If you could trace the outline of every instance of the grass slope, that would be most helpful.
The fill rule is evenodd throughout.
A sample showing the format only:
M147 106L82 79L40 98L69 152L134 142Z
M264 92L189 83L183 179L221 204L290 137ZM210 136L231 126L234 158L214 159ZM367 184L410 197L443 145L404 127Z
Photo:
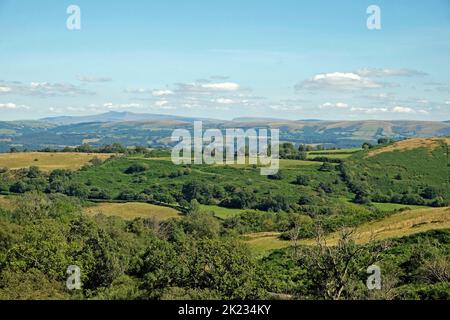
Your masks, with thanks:
M443 208L433 208L410 210L398 213L383 219L363 224L356 229L354 236L357 243L362 244L367 243L372 240L381 240L394 238L398 238L437 229L450 229L450 207ZM279 239L280 234L275 232L271 233L257 233L245 235L244 239L254 252L259 254L263 254L275 249L285 248L293 245L293 242ZM331 245L335 245L339 237L339 233L335 232L326 237L327 244ZM299 240L299 244L306 245L312 245L316 241L309 239Z
M154 218L158 220L165 220L171 218L176 218L180 217L180 213L176 210L171 208L144 203L129 202L131 203L103 203L90 207L84 209L85 214L92 216L94 215L101 214L108 216L117 216L122 218L126 220L132 220L136 218Z
M358 185L365 185L368 189L371 195L376 195L380 198L391 198L396 194L401 196L405 194L420 195L426 187L431 187L437 191L439 196L446 201L450 201L450 173L448 149L449 138L412 139L399 142L383 147L378 147L366 152L357 153L345 161L345 167L352 183Z
M33 166L39 167L42 171L49 171L57 169L62 169L77 170L94 158L98 158L104 160L112 156L109 154L103 154L71 153L51 153L31 152L21 153L16 153L0 154L0 167L4 167L12 170L16 169L27 168Z
M180 192L183 184L194 180L205 184L221 186L231 185L237 188L248 188L254 191L257 197L264 197L268 194L286 196L291 203L296 203L302 194L317 195L316 190L320 183L326 183L333 186L333 195L323 197L324 203L333 203L333 197L349 196L344 183L340 180L338 171L325 172L319 171L321 163L319 162L288 160L282 161L281 166L282 180L272 180L265 176L261 176L259 168L248 166L239 167L231 166L203 165L181 166L174 165L171 161L140 158L132 158L122 157L105 163L99 166L95 166L79 172L73 177L73 181L79 183L106 190L114 197L118 196L123 190L132 190L136 193L140 193L149 188L160 188L169 193L175 194ZM145 165L148 169L144 172L132 174L125 174L126 169L136 163ZM298 175L307 175L310 179L310 185L306 187L293 184ZM176 174L188 170L189 174Z

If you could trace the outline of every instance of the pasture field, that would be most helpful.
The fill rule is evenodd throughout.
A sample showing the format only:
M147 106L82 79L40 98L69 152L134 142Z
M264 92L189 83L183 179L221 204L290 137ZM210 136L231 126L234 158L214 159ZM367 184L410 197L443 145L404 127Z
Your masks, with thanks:
M442 144L450 145L450 138L414 138L416 139L411 139L399 141L392 144L386 147L381 148L373 150L369 152L368 157L370 157L385 153L396 151L404 151L422 148L424 148L432 151L437 148Z
M235 209L222 207L214 205L200 205L201 209L206 212L213 212L215 217L219 218L220 219L224 219L232 217L240 214L249 210L241 209Z
M409 209L413 210L416 209L422 209L429 208L425 206L411 205L402 204L390 203L377 203L373 202L372 205L378 209L383 212L391 212L397 210L404 209L402 210Z
M381 240L393 238L398 238L437 229L446 229L450 228L450 207L445 207L441 208L421 209L406 211L396 214L381 220L364 224L357 228L355 234L355 242L362 244L367 243L373 240ZM334 233L327 236L327 242L331 245L336 244L339 235L338 233ZM305 244L310 244L311 240L301 242Z
M321 154L314 154L308 153L307 159L314 159L320 157L325 157L329 159L346 159L352 156L352 153L339 153Z
M43 171L51 171L57 169L77 170L90 161L95 158L103 160L110 158L112 154L82 153L68 152L66 153L24 152L18 153L6 153L0 154L0 167L8 168L12 170L26 168L33 166L39 167Z
M325 157L331 159L346 159L348 158L354 154L362 150L363 149L357 148L353 148L355 149L348 149L328 150L312 151L308 152L308 156L307 159L313 159L319 157Z
M410 210L398 213L378 221L373 221L362 225L355 229L354 238L356 243L360 244L364 244L374 240L383 240L395 238L399 238L424 232L431 230L444 229L450 229L450 207L444 207L442 208L433 208ZM286 248L294 244L292 241L287 241L279 239L280 233L271 233L264 232L245 235L243 238L255 253L260 254L266 253L276 249ZM339 232L334 232L327 236L326 239L328 245L335 245L339 238ZM303 239L298 242L299 245L314 245L315 239Z
M281 240L279 237L281 234L277 232L261 232L259 233L247 234L242 237L246 244L250 247L252 252L257 255L261 256L269 254L271 251L279 249L286 248L292 245L293 243L285 240Z
M344 149L328 150L321 150L313 151L309 152L309 154L314 155L336 154L351 154L363 150L360 148L352 148L348 149Z
M171 208L144 203L132 202L127 203L101 203L84 209L84 213L90 216L94 216L98 214L102 214L108 216L115 216L120 217L126 220L132 220L136 218L153 218L157 220L166 220L170 218L180 218L180 213L176 210Z

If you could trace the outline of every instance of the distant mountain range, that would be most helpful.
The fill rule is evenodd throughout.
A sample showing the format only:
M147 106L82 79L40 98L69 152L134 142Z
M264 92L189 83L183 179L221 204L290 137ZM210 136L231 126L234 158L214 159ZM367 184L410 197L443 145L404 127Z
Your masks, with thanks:
M163 121L172 120L190 122L197 120L193 118L176 116L169 115L153 114L140 113L124 112L120 112L112 111L106 113L94 115L82 116L66 116L52 117L40 119L40 121L48 122L54 124L62 125L73 124L85 123L104 122L117 122L140 121Z
M232 121L154 114L140 114L129 112L109 112L97 115L73 117L69 116L46 118L34 121L20 121L0 122L0 152L8 151L12 146L21 149L36 150L48 147L53 148L61 148L65 146L74 146L86 143L96 146L117 142L126 145L167 146L171 143L170 138L173 130L177 128L191 129L194 120L202 120L204 129L213 128L224 130L228 128L280 128L280 139L298 144L302 143L311 144L325 144L344 148L359 146L364 142L374 142L381 137L387 137L400 140L408 138L417 137L450 136L450 122L416 121L381 121L376 120L356 121L325 121L313 119L299 120L292 120L250 117L233 119Z

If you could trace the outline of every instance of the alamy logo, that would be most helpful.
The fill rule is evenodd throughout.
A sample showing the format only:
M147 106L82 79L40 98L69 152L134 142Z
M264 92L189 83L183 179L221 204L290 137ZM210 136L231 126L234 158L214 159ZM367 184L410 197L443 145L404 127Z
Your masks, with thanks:
M367 20L367 28L370 30L381 30L381 10L379 6L375 5L371 5L367 8L366 13L370 15Z
M272 175L277 173L279 168L279 129L270 129L270 137L267 129L249 129L245 131L242 129L225 129L225 137L220 129L208 129L203 134L203 126L201 121L194 121L193 138L190 131L185 129L176 129L172 134L172 142L179 142L172 150L172 162L177 165L184 164L206 164L211 165L215 164L222 165L243 164L257 165L261 166L261 175Z
M69 290L80 290L81 288L81 271L79 267L74 265L70 265L67 269L67 271L66 271L69 276L66 281L66 285Z
M67 8L66 13L70 15L67 19L66 22L66 26L68 30L81 30L81 10L79 6L75 5L71 5Z
M368 289L371 290L380 290L381 288L381 268L375 265L371 265L373 266L369 266L367 270L367 274L369 274L366 284Z

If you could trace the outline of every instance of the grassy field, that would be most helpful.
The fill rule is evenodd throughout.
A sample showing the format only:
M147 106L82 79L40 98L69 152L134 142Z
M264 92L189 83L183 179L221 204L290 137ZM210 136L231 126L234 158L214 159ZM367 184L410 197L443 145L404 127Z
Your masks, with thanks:
M94 158L105 160L111 156L111 154L65 153L51 153L29 152L23 153L10 153L0 154L0 167L4 167L10 169L16 169L27 168L34 165L44 171L49 171L59 169L77 170Z
M0 195L0 208L3 209L10 210L14 209L14 204L13 200L10 196L6 196Z
M344 149L328 150L324 150L312 151L308 153L314 155L335 154L351 154L363 150L360 148L353 148L349 149Z
M307 159L313 159L319 157L325 157L331 159L344 159L348 158L353 155L353 154L362 150L363 149L357 148L353 148L355 149L346 149L330 150L326 150L314 151L308 152L308 156Z
M355 241L358 243L366 243L372 240L382 240L392 238L397 238L436 229L445 229L450 228L450 207L446 207L442 208L433 208L412 210L399 213L378 221L374 221L363 225L356 230L355 235ZM336 243L339 235L338 233L334 233L327 237L327 242L331 245ZM311 241L303 241L303 243L307 244L311 243Z
M257 255L264 255L269 253L273 250L285 248L291 246L292 244L291 242L282 240L279 239L280 233L274 232L261 232L259 233L247 234L243 236L243 240L249 245L252 251Z
M201 205L201 209L208 212L213 212L216 217L222 219L224 219L232 217L240 214L241 213L247 211L243 209L236 209L226 208L218 206L212 205Z
M450 145L450 138L416 138L414 139L410 139L396 142L386 147L374 150L369 152L367 156L370 157L378 155L384 153L396 151L402 151L411 150L415 149L422 148L433 150L439 147L441 143L445 144Z
M325 157L329 159L344 159L348 158L353 155L351 153L343 154L338 153L336 154L313 154L309 153L307 157L307 159L314 159L320 157Z
M419 209L423 209L427 208L426 206L410 205L401 204L389 203L372 203L373 206L380 210L384 212L391 212L396 210L405 209L412 209L410 210Z
M117 216L122 218L126 220L131 220L137 218L154 218L158 220L165 220L171 218L175 218L180 217L180 213L176 210L171 208L144 203L139 203L132 202L128 203L103 203L90 207L83 209L86 214L91 216L99 214L103 214L107 216Z
M364 224L357 228L354 235L355 241L360 244L367 243L372 240L383 240L393 238L398 238L437 229L446 229L450 228L450 207L432 208L411 210L398 213L384 219ZM279 239L279 233L270 233L264 232L245 235L244 239L254 252L261 255L272 250L284 248L291 246L292 242ZM339 232L330 234L326 239L328 245L335 245L339 238ZM315 244L315 240L309 239L304 240L300 240L298 244L307 245Z

